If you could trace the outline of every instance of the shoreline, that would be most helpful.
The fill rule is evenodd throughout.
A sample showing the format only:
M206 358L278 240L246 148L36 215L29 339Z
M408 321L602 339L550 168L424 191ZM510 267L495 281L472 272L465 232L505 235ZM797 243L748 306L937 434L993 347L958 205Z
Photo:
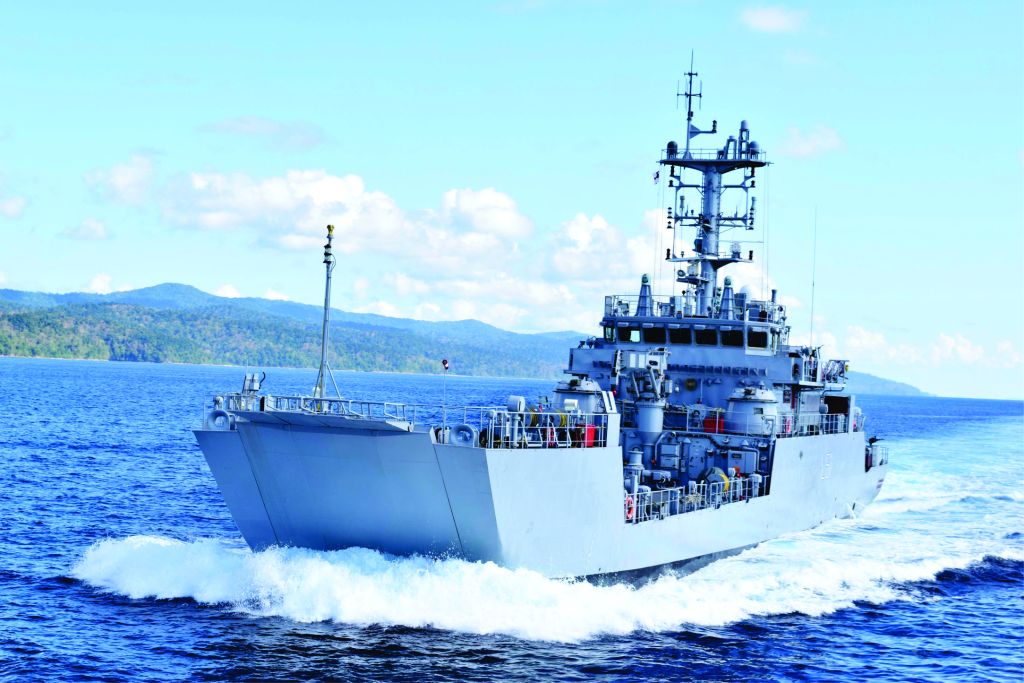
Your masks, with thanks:
M7 359L82 362L126 364L168 366L235 368L243 370L250 369L258 369L262 371L269 369L294 370L317 372L317 367L236 365L230 364L206 363L191 363L168 361L142 361L87 358L77 358L38 356L21 356L0 354L0 361ZM441 377L444 373L430 373L374 370L332 369L336 373L350 373L432 377ZM540 381L559 381L555 378L497 375L470 375L448 372L449 377L476 379L498 379Z
M6 359L108 363L168 366L207 367L268 370L266 369L298 370L316 372L316 367L234 365L230 364L135 361L86 358L73 358L38 356L21 356L0 354L0 363ZM918 395L894 393L876 393L857 391L854 395L900 398L948 399L1024 403L1024 397L1010 398L962 396L943 396L922 392ZM468 375L449 372L449 376L454 378L481 379L496 379L557 382L560 378L531 377L496 375ZM337 373L377 374L384 375L434 377L441 377L444 373L429 373L371 370L338 369Z

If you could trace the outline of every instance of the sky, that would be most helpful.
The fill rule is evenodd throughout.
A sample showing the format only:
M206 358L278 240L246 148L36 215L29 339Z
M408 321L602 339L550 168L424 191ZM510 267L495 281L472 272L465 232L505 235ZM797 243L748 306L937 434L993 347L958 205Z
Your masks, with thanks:
M333 304L340 309L433 320L477 319L520 332L568 330L596 334L606 294L636 294L642 273L651 273L657 294L675 294L664 254L666 189L651 178L667 140L682 140L685 112L675 99L692 54L704 95L694 123L706 129L716 119L722 134L694 141L717 148L744 118L772 165L758 176L757 263L733 276L759 293L775 286L788 304L794 342L812 342L829 356L850 359L852 367L946 396L1024 398L1024 6L1018 0L761 4L708 0L632 2L509 1L454 3L16 3L5 6L0 32L0 287L47 292L108 292L179 281L222 296L258 296L322 305L324 227L337 225Z

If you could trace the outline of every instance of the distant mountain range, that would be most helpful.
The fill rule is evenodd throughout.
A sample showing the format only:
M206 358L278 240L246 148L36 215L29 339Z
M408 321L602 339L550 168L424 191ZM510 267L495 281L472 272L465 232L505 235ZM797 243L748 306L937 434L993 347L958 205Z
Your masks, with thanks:
M107 294L76 293L56 294L0 289L0 355L257 366L315 367L318 363L322 307L277 300L219 297L183 284L164 284L141 289ZM331 331L332 365L339 370L439 373L441 357L450 359L454 372L469 375L559 378L568 358L567 349L588 335L570 331L538 334L517 334L474 320L431 322L333 310ZM859 393L918 395L923 393L911 386L862 373L851 372L850 389Z

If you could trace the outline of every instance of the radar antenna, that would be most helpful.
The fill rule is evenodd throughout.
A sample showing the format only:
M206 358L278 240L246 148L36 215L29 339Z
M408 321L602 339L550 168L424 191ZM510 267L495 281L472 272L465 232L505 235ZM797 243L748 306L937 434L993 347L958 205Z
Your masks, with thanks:
M326 376L330 376L336 395L341 396L329 364L328 353L331 281L333 270L336 264L336 260L332 252L332 246L334 225L327 225L327 242L324 246L324 260L326 275L325 294L323 320L321 354L320 366L316 385L314 391L314 398L325 398L325 384Z

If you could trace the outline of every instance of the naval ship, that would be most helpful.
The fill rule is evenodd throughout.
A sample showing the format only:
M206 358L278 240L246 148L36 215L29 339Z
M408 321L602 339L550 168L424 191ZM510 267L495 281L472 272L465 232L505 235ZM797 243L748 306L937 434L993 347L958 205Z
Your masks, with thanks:
M691 147L692 139L717 133L717 120L705 131L693 124L694 69L687 73L685 142L668 141L658 163L673 198L666 215L672 241L665 255L674 270L673 294L655 296L647 274L642 277L638 294L606 296L600 335L585 339L569 353L566 375L546 401L511 395L503 406L454 408L351 399L327 396L329 326L333 229L329 226L324 252L326 279L320 371L312 394L280 396L261 392L261 377L246 373L241 391L213 397L202 426L193 431L236 523L251 549L291 546L322 550L363 547L397 555L452 557L533 570L554 578L619 574L718 557L779 536L857 514L877 496L887 472L888 451L865 433L866 417L846 388L847 361L821 358L820 348L790 344L787 311L775 291L757 298L718 271L754 258L737 236L754 229L756 171L769 163L744 121L719 149ZM743 198L734 214L722 213L722 197L727 191Z

